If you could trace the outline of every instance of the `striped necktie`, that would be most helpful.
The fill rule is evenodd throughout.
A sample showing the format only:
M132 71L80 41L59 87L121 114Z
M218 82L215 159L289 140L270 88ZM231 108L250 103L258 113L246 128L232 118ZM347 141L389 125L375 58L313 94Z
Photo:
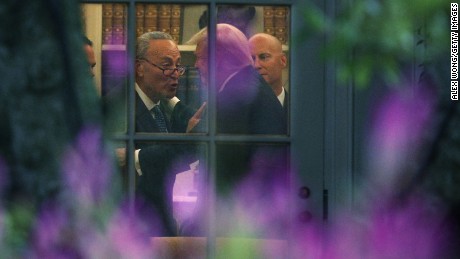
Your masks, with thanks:
M163 114L159 107L159 105L155 105L152 109L151 111L153 112L155 119L155 121L158 127L160 132L165 133L167 133L168 132L164 115Z

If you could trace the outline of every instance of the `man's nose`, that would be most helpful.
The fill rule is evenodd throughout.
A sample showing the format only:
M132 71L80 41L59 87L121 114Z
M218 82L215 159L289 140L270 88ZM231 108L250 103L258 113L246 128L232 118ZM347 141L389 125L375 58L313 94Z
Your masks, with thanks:
M259 60L259 58L255 58L254 60L254 64L255 68L260 69L261 68Z
M173 71L169 76L170 78L177 79L180 77L180 74L178 69L174 69Z

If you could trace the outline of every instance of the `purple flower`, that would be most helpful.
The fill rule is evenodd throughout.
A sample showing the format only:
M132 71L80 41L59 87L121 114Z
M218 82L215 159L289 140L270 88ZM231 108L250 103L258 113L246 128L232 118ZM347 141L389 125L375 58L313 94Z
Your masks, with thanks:
M276 238L286 236L289 224L289 209L290 193L286 182L287 180L288 172L279 172L271 171L269 175L262 173L258 173L254 171L234 190L233 201L228 201L233 203L233 205L226 205L218 204L219 207L232 206L239 217L237 221L243 223L244 230L250 233L262 234L263 236ZM235 229L232 225L231 229Z
M79 258L78 254L79 254L76 244L76 237L75 232L72 231L72 225L69 219L68 213L61 208L53 205L44 206L44 207L38 216L34 227L32 251L30 253L30 257L35 258Z
M101 139L101 132L99 128L93 127L87 127L81 131L74 146L67 151L64 158L63 168L65 179L64 177L65 184L69 187L71 192L79 202L92 204L101 200L108 189L112 170L112 165L108 156L103 147L103 143Z
M145 217L148 213L138 211L135 213L130 212L128 207L123 207L114 214L108 223L107 230L107 236L115 252L122 258L152 258L153 248L152 250L151 236L155 235L154 227L156 220L155 216L151 213L149 217ZM139 216L142 212L144 217L140 216Z
M378 205L368 213L358 214L342 213L339 219L324 226L312 224L307 227L299 226L293 238L293 258L299 258L337 259L346 258L439 258L442 254L442 245L449 233L441 233L444 228L442 221L442 210L431 208L427 202L413 199L403 206L383 209Z
M367 238L369 249L369 258L439 258L441 245L443 241L439 231L442 229L442 209L438 208L434 209L429 207L426 203L414 199L407 203L404 207L391 208L386 210L376 209L370 216L371 227L368 232Z
M434 97L424 90L413 88L404 88L397 91L393 91L383 98L374 113L369 145L369 155L371 180L382 189L378 191L389 191L390 187L394 189L398 182L402 182L401 177L409 177L411 176L407 170L410 166L410 162L416 160L423 138L427 133L427 129L432 116L434 105Z

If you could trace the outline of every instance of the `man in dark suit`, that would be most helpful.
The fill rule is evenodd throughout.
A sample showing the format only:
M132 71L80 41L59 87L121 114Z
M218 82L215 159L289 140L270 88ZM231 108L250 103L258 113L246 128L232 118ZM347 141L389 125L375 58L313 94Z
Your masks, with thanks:
M287 126L286 119L282 112L282 107L277 100L275 95L270 91L270 86L261 78L253 67L254 64L249 49L248 39L234 26L227 24L218 24L218 33L217 37L216 48L216 82L218 122L217 123L218 133L245 134L287 134ZM207 33L200 32L198 37L193 38L197 41L196 56L196 62L195 66L199 69L202 84L209 87L207 80L208 80ZM273 123L278 120L285 123Z
M251 54L253 58L255 67L265 80L271 87L287 114L289 104L288 103L288 94L286 90L286 83L283 79L283 71L287 65L287 58L285 54L282 50L282 43L275 37L265 33L259 33L252 36L249 40Z
M197 59L195 65L199 70L203 86L216 87L216 124L217 134L263 134L280 135L287 134L287 122L282 106L269 86L253 67L253 61L249 49L248 41L244 34L235 27L228 24L217 24L216 39L216 57L215 64L216 70L215 86L208 84L208 47L207 32L200 32L195 38L197 46L195 54ZM216 189L219 208L226 208L217 212L218 235L228 235L238 224L238 217L228 216L236 212L231 209L234 204L222 206L222 201L234 195L237 186L250 176L258 182L257 186L253 184L253 192L259 194L266 193L265 197L261 199L246 197L253 202L269 205L270 191L274 184L286 185L287 181L287 155L285 147L267 144L235 142L217 144L216 149ZM188 235L198 235L203 234L201 227L192 225L183 231ZM224 217L232 219L228 221L221 221ZM205 218L201 213L197 218Z
M185 68L180 65L181 57L177 45L169 34L161 32L149 32L140 36L137 43L135 68L136 78L135 128L136 132L155 133L185 133L191 130L198 121L204 106L194 116L194 112L175 97L179 81L179 77L184 74ZM159 234L165 236L175 236L177 231L172 209L172 188L174 184L176 173L189 169L189 164L196 160L196 150L192 145L136 142L135 164L138 175L136 182L136 195L145 202L147 206L152 207L162 223L164 230ZM171 114L166 114L166 110L170 110Z

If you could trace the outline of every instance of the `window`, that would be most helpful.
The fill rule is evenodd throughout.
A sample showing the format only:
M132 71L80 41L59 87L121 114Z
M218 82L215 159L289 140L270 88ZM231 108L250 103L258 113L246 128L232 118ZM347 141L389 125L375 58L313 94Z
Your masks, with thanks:
M221 164L233 165L223 160L218 160L218 154L227 153L228 157L245 154L240 151L262 145L269 155L275 149L288 150L284 158L296 174L289 170L288 181L291 189L286 200L289 206L285 208L294 214L304 213L304 209L315 218L322 218L323 213L324 123L324 101L325 93L321 87L324 83L324 68L316 52L311 50L322 44L321 41L304 45L295 43L291 39L300 27L301 5L294 1L287 1L281 5L273 1L259 1L254 5L256 13L253 27L246 27L248 35L253 34L250 30L272 32L283 44L283 51L287 58L288 69L283 74L288 92L290 109L288 127L288 134L260 134L256 135L234 134L220 134L218 127L216 109L218 89L208 88L203 92L197 81L197 72L193 67L195 60L195 45L186 45L186 39L191 38L203 21L197 14L209 13L208 22L213 25L220 19L231 19L230 15L219 17L219 11L228 7L227 1L212 1L183 5L178 1L168 1L170 15L180 13L179 29L173 26L174 21L170 19L169 34L183 32L172 36L178 41L182 58L181 63L189 68L180 83L189 87L177 92L180 99L197 108L205 97L208 103L206 116L208 124L203 133L185 134L152 134L135 132L135 75L133 70L128 68L134 67L135 38L141 34L141 23L144 31L154 24L147 22L154 7L159 14L161 8L167 8L165 3L154 1L120 1L99 5L101 16L97 16L101 25L100 43L103 75L100 79L101 93L104 96L119 85L124 97L120 109L125 112L122 118L124 128L119 129L113 138L127 148L126 191L133 201L135 197L136 179L134 152L138 144L181 145L186 144L199 147L200 159L200 167L209 174L202 174L209 185L204 198L211 207L208 211L206 235L210 237L220 236L215 232L218 223L214 209L220 205L216 200L222 191L229 187L223 184L231 172L219 173L221 169L234 170ZM216 56L216 27L209 28L209 45L208 58L209 79L214 84L217 71ZM104 28L107 24L104 7L112 7L112 23L123 28L121 36L119 27L111 27L112 33L111 39L104 35ZM295 197L299 188L307 183L312 195L307 201ZM142 24L139 12L144 9L144 21ZM216 240L210 238L210 247L216 246ZM94 5L92 1L82 1L88 5ZM233 1L231 6L237 7L238 1ZM162 21L158 16L158 27ZM87 33L89 23L87 19L86 23ZM245 28L245 22L238 25ZM279 25L284 22L284 30ZM211 248L209 252L213 254L215 250ZM274 33L275 28L280 29ZM246 2L240 2L247 6ZM121 13L123 18L118 17Z

